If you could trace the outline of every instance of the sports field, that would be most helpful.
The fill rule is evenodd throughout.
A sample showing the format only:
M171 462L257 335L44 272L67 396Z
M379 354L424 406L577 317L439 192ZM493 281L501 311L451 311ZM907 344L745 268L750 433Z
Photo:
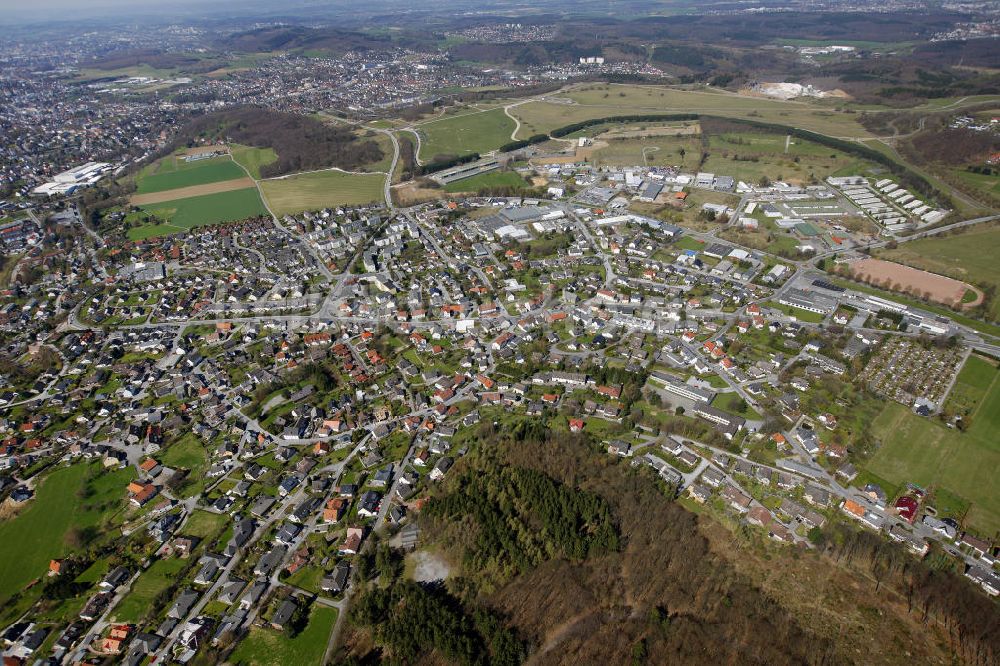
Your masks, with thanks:
M880 448L868 462L867 469L895 484L910 482L923 486L944 489L946 496L960 498L969 504L965 519L966 526L989 537L1000 531L1000 477L995 473L1000 467L1000 389L1000 371L981 358L965 366L959 376L959 395L965 404L973 404L966 432L948 428L938 421L917 416L904 406L895 403L889 404L873 423L873 432L881 442Z
M242 178L246 176L245 172L227 156L204 159L194 162L184 162L180 157L169 157L141 173L137 179L137 194L145 194Z
M917 269L898 263L877 259L862 259L849 263L850 268L854 275L860 279L878 284L891 284L891 290L923 295L930 300L951 306L962 302L968 288L966 283L933 273Z
M942 236L922 239L899 245L896 249L879 251L879 256L919 268L973 283L1000 286L1000 263L996 259L996 249L1000 247L1000 226L974 226L969 230L956 235ZM994 298L990 312L994 319L1000 318L1000 299Z
M239 665L254 666L282 666L286 664L314 664L322 662L328 639L338 616L336 609L314 603L311 609L307 626L294 639L276 630L253 627L229 657L229 662Z
M300 212L344 205L355 205L382 201L385 176L378 174L350 174L332 170L297 175L284 178L259 181L271 210L278 216Z
M16 547L0 549L0 603L5 600L36 578L44 577L51 559L64 557L74 549L66 538L71 529L98 528L116 512L124 509L125 487L134 476L134 470L129 469L104 472L101 465L79 463L68 467L59 467L49 474L36 490L36 498L17 516L0 522L0 544L16 544ZM85 488L89 488L86 493L80 493Z
M489 152L510 141L511 134L515 128L515 122L505 114L502 108L485 111L474 111L432 120L415 126L421 135L420 159L428 162L438 155L460 155Z
M517 136L522 139L532 135L583 120L607 116L655 113L697 113L783 124L837 136L867 137L871 134L856 121L856 115L839 112L816 103L797 101L782 101L709 90L681 90L663 87L622 84L590 84L564 93L552 95L559 101L534 101L514 107L511 111L522 123Z
M157 203L141 207L148 213L164 220L163 224L137 226L129 230L128 235L133 241L156 236L177 233L191 228L267 214L256 188L251 187L242 189Z

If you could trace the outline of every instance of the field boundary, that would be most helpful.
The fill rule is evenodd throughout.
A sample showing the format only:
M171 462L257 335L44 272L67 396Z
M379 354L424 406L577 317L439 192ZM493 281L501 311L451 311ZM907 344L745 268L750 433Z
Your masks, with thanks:
M248 176L240 178L179 188L144 194L135 194L130 197L130 203L134 206L141 206L162 203L187 198L256 187L254 180Z

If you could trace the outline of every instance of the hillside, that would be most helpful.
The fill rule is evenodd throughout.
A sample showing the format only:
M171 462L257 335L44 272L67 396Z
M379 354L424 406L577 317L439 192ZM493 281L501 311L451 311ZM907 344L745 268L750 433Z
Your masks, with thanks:
M259 166L260 176L266 178L297 172L336 167L346 170L355 170L383 159L383 151L375 140L359 138L349 127L331 126L311 117L248 106L207 115L197 118L181 131L175 141L178 145L197 139L235 143L258 148L271 148L277 153L277 160Z
M496 663L517 663L520 650L527 650L527 663L761 663L903 663L904 657L885 652L885 645L905 645L908 655L924 663L949 663L950 656L937 622L908 611L888 582L893 575L934 590L936 600L944 589L979 614L979 620L947 614L966 658L997 654L988 628L1000 626L1000 611L958 579L918 569L911 558L873 556L882 577L882 588L866 576L840 568L831 557L779 548L744 535L728 535L716 522L702 518L666 498L654 476L598 454L583 438L545 435L524 427L504 436L484 426L482 451L461 460L420 516L426 544L451 562L453 576L431 594L467 641L438 643L436 631L411 626L404 641L381 625L392 615L393 603L405 606L426 595L408 581L365 594L346 648L353 657L401 657L411 663L477 663L482 656ZM830 554L863 570L870 554L864 534L830 532ZM486 629L506 617L503 659L493 649ZM830 611L816 612L815 588L831 599ZM944 612L932 602L925 602L930 618ZM792 578L783 585L781 573L787 561ZM831 625L831 615L843 613L841 627ZM911 603L917 606L921 591L911 588Z

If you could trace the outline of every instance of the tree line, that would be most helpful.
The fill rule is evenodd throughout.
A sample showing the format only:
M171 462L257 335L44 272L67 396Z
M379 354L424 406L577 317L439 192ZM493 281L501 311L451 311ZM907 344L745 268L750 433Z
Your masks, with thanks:
M410 581L396 580L386 587L374 586L367 589L350 612L353 623L370 629L377 643L387 650L392 663L414 663L434 650L449 663L466 665L493 664L500 666L516 666L526 658L526 647L496 614L484 608L467 611L459 601L439 585L423 585Z
M884 585L893 588L905 597L908 612L918 616L922 623L937 621L945 628L952 648L963 661L973 664L996 664L1000 659L1000 609L969 582L953 572L936 570L909 554L903 546L887 540L882 536L841 523L832 523L810 534L811 539L827 555L837 562L868 574L874 579L876 592Z

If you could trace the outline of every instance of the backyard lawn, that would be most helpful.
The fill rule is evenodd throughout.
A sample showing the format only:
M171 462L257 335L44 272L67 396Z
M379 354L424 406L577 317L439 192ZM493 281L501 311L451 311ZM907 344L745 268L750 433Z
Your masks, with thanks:
M201 510L195 510L188 518L179 532L186 536L193 536L203 540L212 538L223 531L223 530L229 523L228 517L224 514L217 514Z
M742 416L745 418L754 420L763 418L754 409L745 403L738 393L734 392L719 393L713 401L712 406L730 413ZM741 412L740 408L741 404L743 408Z
M112 613L116 620L120 622L137 622L145 616L152 603L158 595L176 582L178 576L189 562L183 559L173 557L156 561L145 570L133 584L130 591Z
M283 666L287 664L317 664L322 662L328 639L337 618L337 609L314 604L310 612L309 621L305 629L292 639L285 634L267 628L253 627L229 658L230 663L251 666Z
M160 462L165 466L175 469L185 469L189 471L185 484L178 492L185 497L201 492L204 487L206 480L204 474L208 467L208 455L204 443L194 434L189 433L167 447L159 457Z

